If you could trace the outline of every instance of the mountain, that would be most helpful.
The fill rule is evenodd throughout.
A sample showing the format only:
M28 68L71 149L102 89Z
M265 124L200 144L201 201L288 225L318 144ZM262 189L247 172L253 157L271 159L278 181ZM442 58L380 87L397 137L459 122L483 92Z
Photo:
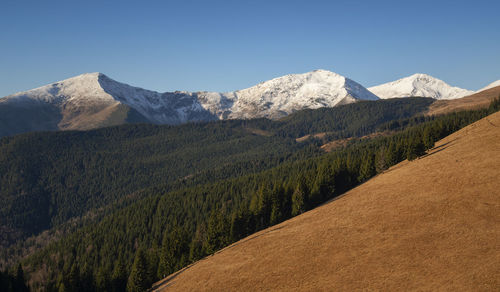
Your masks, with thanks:
M0 137L30 131L78 129L82 130L135 122L148 122L150 121L134 109L117 100L106 91L107 87L101 85L101 81L105 76L98 73L93 73L82 75L27 91L8 96L0 99Z
M259 117L272 118L279 118L301 109L314 109L324 107L333 107L337 105L350 103L360 100L375 100L379 98L359 84L341 75L325 70L316 70L302 74L292 74L270 80L259 84L253 87L233 92L224 93L202 92L198 93L198 97L204 108L215 114L221 119L246 119Z
M475 93L472 91L451 86L441 80L425 74L415 74L408 77L369 88L371 92L383 99L401 97L414 97L418 96L423 97L429 97L440 100L443 99L456 99Z
M500 183L500 158L498 154L500 137L500 113L495 113L439 141L428 155L413 161L404 161L329 203L248 237L169 276L154 286L157 291L210 291L224 289L234 291L347 291L368 290L400 291L405 290L496 291L500 284L498 273L498 244L500 236L500 215L498 211Z
M478 90L477 92L479 92L489 89L500 86L500 80L496 80L498 81L495 81L491 83L485 87Z
M78 129L83 130L128 123L148 122L158 124L178 124L190 122L224 119L279 118L299 110L333 106L354 102L358 100L375 100L379 98L357 83L336 73L323 70L318 70L307 73L288 75L267 81L250 88L227 93L207 92L191 92L181 91L160 93L139 88L115 81L101 73L92 73L84 74L38 88L8 96L0 100L0 137L29 131Z

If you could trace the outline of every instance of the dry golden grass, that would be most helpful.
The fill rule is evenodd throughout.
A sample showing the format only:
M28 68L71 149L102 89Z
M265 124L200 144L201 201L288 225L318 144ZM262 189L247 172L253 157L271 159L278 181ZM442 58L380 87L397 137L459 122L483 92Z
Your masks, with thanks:
M426 157L410 162L403 162L327 204L246 238L170 276L155 285L161 291L288 291L292 290L311 291L351 291L368 290L403 291L500 291L500 112L479 121L444 139Z
M473 94L469 96L463 98L452 100L439 100L431 104L428 111L427 110L426 115L435 115L444 114L455 111L467 110L488 107L491 101L495 98L499 97L500 93L500 86L499 86Z
M325 132L322 132L320 133L314 134L310 134L294 139L297 140L295 141L300 143L306 141L311 138L315 138L322 139L329 133Z
M74 105L70 103L66 105L62 112L63 117L57 126L62 130L88 130L102 127L111 116L120 109L120 102L112 102L114 103L104 104L100 103L90 104L83 106L79 104ZM122 124L125 119L125 113L123 117L115 122L111 122L106 126L110 126Z

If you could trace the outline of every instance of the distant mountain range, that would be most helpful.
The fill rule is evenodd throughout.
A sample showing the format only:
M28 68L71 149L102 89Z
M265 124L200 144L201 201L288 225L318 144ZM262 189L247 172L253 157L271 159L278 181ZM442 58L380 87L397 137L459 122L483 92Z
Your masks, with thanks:
M27 91L0 98L0 137L24 132L48 130L83 130L129 123L179 124L189 122L229 119L240 119L263 118L277 119L300 110L335 106L363 100L373 100L398 97L423 96L438 99L453 99L472 94L472 91L451 86L440 80L425 74L416 74L406 78L367 89L358 83L341 75L325 70L317 70L302 74L291 74L260 83L247 89L223 93L202 91L198 92L177 91L161 93L132 86L115 81L101 73L88 73Z

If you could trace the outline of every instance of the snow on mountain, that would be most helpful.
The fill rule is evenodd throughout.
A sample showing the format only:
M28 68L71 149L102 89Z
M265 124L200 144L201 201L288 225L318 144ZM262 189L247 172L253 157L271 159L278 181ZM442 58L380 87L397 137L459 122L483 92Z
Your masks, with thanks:
M477 91L475 92L479 92L489 89L500 86L500 80L496 80L498 81L495 81L491 83L485 87L480 89Z
M47 85L27 91L21 92L5 97L4 100L12 102L35 101L50 103L55 104L71 100L79 102L83 102L97 100L109 102L114 102L113 97L106 93L102 88L98 82L99 73L87 73L81 75Z
M115 81L101 73L87 73L27 91L8 96L3 99L5 103L25 103L42 102L60 107L62 111L70 108L74 111L84 107L94 107L96 111L112 105L123 104L132 108L154 123L163 124L177 124L192 121L216 119L202 107L193 94L177 92L171 93L160 93L132 86Z
M211 92L189 92L181 91L161 93L127 85L113 80L101 73L92 73L84 74L28 91L22 92L6 97L4 101L12 102L35 101L56 105L62 109L73 108L71 118L79 107L87 107L91 104L98 104L100 110L105 106L121 104L131 107L153 123L164 124L177 124L192 121L202 121L219 119L252 118L261 117L278 118L302 109L313 109L323 107L331 107L360 100L376 100L378 97L356 82L335 73L324 70L317 70L302 74L292 74L270 80L249 88L232 92L223 93Z
M188 92L171 92L161 93L132 86L112 80L104 74L99 74L99 83L105 92L111 95L116 100L133 108L154 123L163 124L177 124L192 121L199 121L212 120L216 119L211 113L204 109L198 101L195 94Z
M414 75L391 82L368 88L373 93L383 99L402 97L429 97L437 99L457 99L474 93L473 91L451 86L441 80L425 74L414 74Z
M338 74L324 70L317 70L302 74L291 74L267 81L246 89L221 94L205 92L198 93L199 99L203 106L221 118L241 118L245 119L259 117L278 118L302 109L314 109L322 107L333 107L340 104L350 103L359 100L377 100L378 97L359 84Z

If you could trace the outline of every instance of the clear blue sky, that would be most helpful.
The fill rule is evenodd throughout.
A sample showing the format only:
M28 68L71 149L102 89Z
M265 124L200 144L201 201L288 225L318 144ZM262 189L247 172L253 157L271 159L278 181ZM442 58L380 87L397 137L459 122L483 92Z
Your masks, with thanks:
M225 91L245 88L268 79L291 73L301 73L320 68L336 72L359 82L367 87L401 78L417 72L430 74L453 85L474 90L500 78L500 1L304 1L188 1L48 1L0 0L0 96L32 88L87 72L102 72L116 80L157 91L178 90L202 90Z

